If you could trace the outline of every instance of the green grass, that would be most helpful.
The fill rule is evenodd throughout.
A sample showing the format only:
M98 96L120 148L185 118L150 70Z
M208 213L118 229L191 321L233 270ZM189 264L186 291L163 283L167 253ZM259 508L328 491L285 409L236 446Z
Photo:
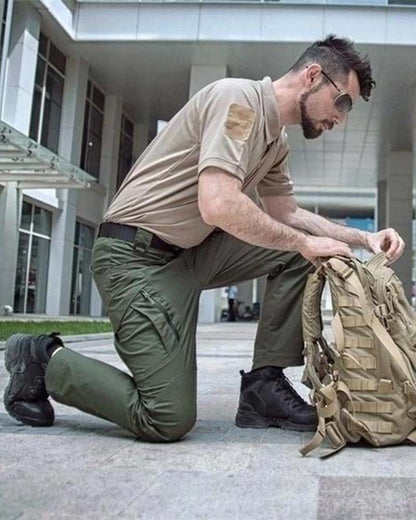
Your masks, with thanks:
M15 333L42 334L48 334L52 332L59 332L63 335L73 335L97 333L111 332L112 328L110 322L94 321L22 321L17 321L11 320L9 321L0 321L0 341L4 341L11 335Z

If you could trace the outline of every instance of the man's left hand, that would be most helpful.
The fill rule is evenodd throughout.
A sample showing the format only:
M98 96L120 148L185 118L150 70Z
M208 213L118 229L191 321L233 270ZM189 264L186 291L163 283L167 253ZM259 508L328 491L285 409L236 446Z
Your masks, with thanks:
M375 233L368 233L367 240L368 246L371 251L376 254L384 251L389 260L389 264L395 262L403 253L405 246L405 242L395 230L391 228L388 228Z

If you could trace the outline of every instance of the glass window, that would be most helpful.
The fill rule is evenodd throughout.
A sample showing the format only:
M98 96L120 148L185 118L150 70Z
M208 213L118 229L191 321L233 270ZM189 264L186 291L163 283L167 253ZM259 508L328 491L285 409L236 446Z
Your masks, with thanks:
M40 121L41 101L41 92L35 88L32 105L32 112L30 126L29 137L37 141L38 139L38 133Z
M29 271L27 289L27 302L26 313L44 313L46 306L47 277L48 273L49 255L50 240L38 237L33 234L29 267Z
M102 136L104 113L104 102L105 98L98 88L89 81L87 91L87 95L85 107L84 120L83 137L81 157L81 162L80 166L97 179L99 178L100 163L102 143Z
M123 114L121 124L120 138L119 151L119 157L117 177L117 189L119 188L125 177L129 171L132 165L133 159L132 155L133 145L133 131L134 127L133 123L129 120Z
M102 111L104 111L105 96L103 94L98 88L94 87L93 90L92 102Z
M49 58L51 63L65 76L66 59L65 55L51 42L50 43L50 47Z
M42 33L40 33L38 53L46 58L48 53L47 51L48 47L48 40L44 34Z
M29 254L29 239L30 235L25 233L20 233L19 237L18 256L16 275L14 306L14 312L19 313L25 312L26 279L27 266L27 261Z
M94 235L94 229L91 227L76 221L73 258L71 291L70 314L86 315L90 315L90 304L92 283L92 279L90 270Z
M33 206L27 202L23 200L22 207L21 220L20 227L23 229L30 231L32 216L32 212Z
M54 152L58 152L58 148L63 97L64 87L64 78L66 58L62 52L49 40L41 33L40 38L32 110L30 128L30 137Z
M20 229L15 289L14 312L31 313L44 313L46 306L46 298L48 274L52 216L51 212L23 200Z
M33 231L42 235L51 236L52 215L51 212L37 206L34 206Z

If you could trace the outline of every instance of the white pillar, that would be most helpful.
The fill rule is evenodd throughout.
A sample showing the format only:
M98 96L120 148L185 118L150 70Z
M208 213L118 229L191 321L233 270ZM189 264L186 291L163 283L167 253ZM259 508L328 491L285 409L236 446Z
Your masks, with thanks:
M41 18L38 12L29 3L15 3L14 8L9 47L2 119L19 131L27 135L29 132L33 92L37 58L38 42ZM0 258L0 315L4 305L14 305L14 291L17 262L20 214L22 197L16 183L10 182L0 189L0 242L3 246Z
M60 201L62 210L55 214L53 220L48 283L46 313L50 315L69 315L71 288L74 239L76 218L77 214L78 194L77 190L62 189L57 191L57 195ZM88 78L88 64L79 58L71 58L67 60L59 145L59 154L74 164L79 165L81 153L85 101Z
M21 206L21 197L18 189L16 183L10 182L4 188L0 188L0 243L4 245L1 249L0 262L0 315L3 314L5 304L14 307L14 295L17 261L20 216Z
M413 175L414 165L413 152L409 151L393 151L389 153L387 166L386 215L386 227L392 227L399 233L406 243L406 248L402 257L393 266L397 274L403 283L407 297L411 299L412 281L413 246L412 240L413 198Z
M377 188L376 198L375 217L375 229L380 230L386 228L387 218L387 190L388 168L388 161L386 155L382 155L378 157L377 171L378 169Z
M41 17L34 7L26 2L17 2L14 6L7 69L5 97L2 117L4 121L26 135L29 133L33 93L37 60L38 44L40 29Z
M191 69L191 73L189 91L189 97L191 97L202 88L208 84L219 79L225 78L227 75L227 66L216 66L194 65ZM213 289L202 292L199 305L199 312L198 321L203 322L212 322L219 321L221 312L221 289Z
M228 73L227 66L214 66L198 65L194 65L191 69L191 73L189 91L189 99L197 92L208 84L220 79L227 77Z

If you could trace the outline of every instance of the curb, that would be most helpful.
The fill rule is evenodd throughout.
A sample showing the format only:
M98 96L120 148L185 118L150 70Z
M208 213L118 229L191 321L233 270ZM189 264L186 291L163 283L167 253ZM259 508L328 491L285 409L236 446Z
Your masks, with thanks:
M64 343L72 343L86 341L102 340L107 339L112 339L113 335L112 331L107 333L100 333L86 334L67 336L60 336ZM0 351L4 350L5 348L6 341L0 341Z

